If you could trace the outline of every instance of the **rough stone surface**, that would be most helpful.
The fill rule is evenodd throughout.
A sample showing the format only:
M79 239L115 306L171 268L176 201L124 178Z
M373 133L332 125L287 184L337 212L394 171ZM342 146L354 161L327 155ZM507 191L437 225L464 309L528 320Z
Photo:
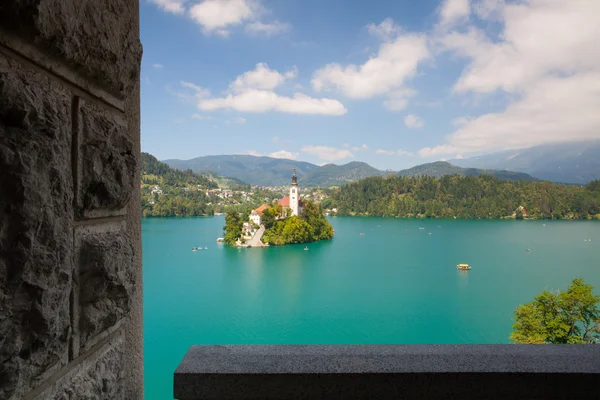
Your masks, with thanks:
M136 166L136 158L133 152L133 144L128 135L127 125L122 117L114 113L108 112L90 103L82 101L80 112L81 120L81 143L80 152L81 172L79 194L79 203L82 208L80 214L101 210L113 211L121 209L127 205L133 190Z
M73 266L72 257L72 191L70 117L71 99L69 94L47 78L29 70L19 63L0 56L0 398L5 399L35 385L44 373L50 371L66 359L70 332L69 299Z
M96 227L81 227L76 230L76 261L79 267L79 283L80 321L79 326L80 344L83 348L89 340L101 332L113 326L127 314L130 309L135 288L133 265L133 247L129 237L121 225L117 225L114 229L100 230Z
M122 384L124 373L122 366L124 355L124 342L121 336L108 343L93 356L83 362L75 368L73 368L53 385L42 392L36 399L73 400L112 400L124 399L124 389Z
M562 398L597 399L597 383L600 378L600 347L596 345L411 345L316 345L256 346L192 346L175 372L174 397L180 400L219 399L298 399L430 398L493 399L516 398Z
M137 23L138 1L110 0L3 0L0 4L0 26L36 44L38 48L43 49L48 55L67 60L74 67L92 80L98 82L114 93L123 97L139 78L139 66L141 58L141 48Z

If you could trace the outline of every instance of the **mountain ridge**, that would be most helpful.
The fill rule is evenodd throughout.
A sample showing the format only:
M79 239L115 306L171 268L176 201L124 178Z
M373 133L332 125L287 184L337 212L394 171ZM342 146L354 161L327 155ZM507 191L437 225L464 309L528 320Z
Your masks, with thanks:
M468 167L490 169L504 169L517 172L524 172L539 179L562 183L585 184L600 177L600 140L589 140L585 141L577 141L545 144L522 149L502 151L474 157L457 160L449 160L452 164L462 167Z
M462 176L487 174L503 179L520 180L535 180L527 174L504 171L483 170L459 167L446 162L439 162L424 164L400 171L383 171L375 168L364 162L354 161L340 165L330 163L320 166L308 162L262 156L240 155L213 155L199 157L188 160L169 159L162 161L174 168L185 170L190 169L195 172L208 174L212 172L224 176L230 177L252 185L265 186L284 186L289 184L292 170L296 169L299 184L308 187L319 186L323 187L338 186L372 176L383 176L391 174L398 174L404 176L419 176L426 175L439 177L448 174L457 174Z

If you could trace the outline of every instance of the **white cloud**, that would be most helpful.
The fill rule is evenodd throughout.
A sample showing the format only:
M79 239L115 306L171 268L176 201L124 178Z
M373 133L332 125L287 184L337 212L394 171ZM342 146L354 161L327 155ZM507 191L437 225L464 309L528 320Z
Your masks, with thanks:
M384 105L391 111L399 111L404 109L408 104L409 98L414 96L417 92L412 89L405 88L403 89L395 90L389 94L388 100L384 101Z
M473 119L469 117L460 117L453 119L451 122L452 125L457 126L463 126L470 122Z
M270 69L266 63L258 63L254 70L249 71L237 77L228 87L234 92L241 92L250 89L272 90L284 83L286 80L296 78L298 71L296 67L282 74L275 70Z
M404 124L409 128L413 129L417 129L423 127L424 125L424 121L419 117L415 115L411 114L408 115L404 117Z
M381 155L387 155L389 156L394 155L396 154L395 150L391 150L377 149L375 152L376 154Z
M194 90L196 99L197 98L204 98L210 96L210 91L199 86L193 83L186 81L182 81L180 82L183 87L188 88Z
M395 155L408 157L412 157L415 155L414 154L408 151L402 149L394 150L390 150L378 149L374 151L376 152L375 153L379 155L384 155L391 156Z
M440 14L440 26L446 26L451 25L461 20L463 20L469 17L471 11L470 4L470 0L445 0L442 4L439 12Z
M249 90L239 94L231 95L220 98L201 99L198 103L198 108L204 111L212 111L220 109L231 109L244 112L260 112L275 111L294 114L338 115L344 115L347 111L343 104L336 100L324 98L313 98L300 93L296 93L291 97L281 96L271 91L261 90Z
M296 152L290 152L285 150L281 150L279 151L273 152L268 155L269 157L287 159L296 160L300 154Z
M271 36L289 31L292 27L288 24L276 21L272 23L265 23L258 21L247 24L245 28L246 32L254 34L263 34L267 36Z
M163 67L163 65L159 63L156 63L152 64L152 67L156 69L162 69Z
M164 11L169 12L175 14L183 14L185 11L185 6L186 0L151 0L151 2L155 4Z
M365 151L369 149L369 148L366 144L362 144L361 146L352 147L352 151L358 152L359 151Z
M213 118L214 117L201 115L200 114L194 113L191 117L192 119L205 120L212 120Z
M482 30L471 26L458 32L451 32L438 39L443 48L467 59L469 63L454 86L455 93L473 93L477 96L504 94L509 103L504 110L485 114L465 120L459 120L461 126L449 136L444 144L423 149L418 153L423 157L528 147L543 143L600 138L600 55L600 49L597 44L600 33L597 17L600 13L600 2L583 0L558 1L552 0L530 0L506 4L500 1L484 0L473 8L480 18L494 18L502 27L498 34L489 34Z
M236 26L245 25L245 31L251 34L261 34L269 36L285 32L291 28L289 24L278 22L280 21L264 22L259 19L270 12L260 4L260 0L205 0L194 5L189 8L189 16L197 23L202 26L205 34L215 34L224 37L228 37L231 33L230 29ZM161 1L170 1L168 0L158 0Z
M236 123L239 124L245 124L247 120L246 119L242 117L238 117L237 119L236 117Z
M274 143L278 143L280 139L278 136L274 136L272 139L272 140Z
M354 157L350 150L344 149L340 149L332 147L326 146L305 146L301 148L302 152L313 155L317 157L322 160L329 161L335 161L347 158Z
M392 39L401 33L402 30L400 26L395 24L392 18L387 18L378 25L374 24L369 24L367 27L369 33L382 39L387 41Z
M255 70L248 72L237 77L235 81L230 84L230 93L222 97L210 97L210 91L192 83L182 81L182 85L195 91L196 104L199 109L205 111L214 111L220 109L230 109L243 112L260 112L275 111L294 114L335 115L344 115L347 111L343 104L337 100L325 98L313 98L301 93L296 93L290 97L280 95L271 90L278 86L286 79L290 79L296 76L298 70L294 69L283 74L270 69L264 64L258 64Z
M521 3L506 5L503 10L503 20L504 28L499 37L500 41L475 28L471 28L465 33L453 33L441 39L446 48L470 59L470 63L455 86L455 90L460 92L469 91L489 93L499 89L509 92L520 92L528 87L535 81L550 75L565 75L597 69L600 62L600 51L596 50L597 41L600 36L600 24L595 23L600 12L600 2L584 0L557 1L553 0L529 0Z
M377 54L361 65L352 64L345 66L335 63L326 65L315 72L311 82L314 89L318 92L324 90L337 90L350 98L359 99L367 99L378 95L391 94L390 100L386 104L387 108L395 109L404 108L406 100L406 81L414 76L420 63L430 57L426 34L400 33L401 29L393 24L391 20L385 20L382 24L375 26L369 26L369 30L378 34L393 35L380 46Z
M242 154L254 156L259 157L263 156L263 154L254 150L248 150L243 153Z
M189 10L190 17L204 28L205 32L210 33L217 33L223 36L227 35L227 27L238 25L253 18L260 10L260 4L254 1L240 0L205 0L192 6Z
M497 16L503 9L505 5L504 0L480 0L473 4L473 12L480 18L485 19Z

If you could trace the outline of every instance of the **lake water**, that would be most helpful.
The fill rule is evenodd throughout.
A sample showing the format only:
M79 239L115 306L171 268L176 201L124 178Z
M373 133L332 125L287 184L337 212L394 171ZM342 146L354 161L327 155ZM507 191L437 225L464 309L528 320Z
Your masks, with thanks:
M301 245L256 249L236 249L217 244L215 239L222 235L223 217L182 219L144 219L143 224L145 375L146 399L172 399L173 372L192 344L366 344L509 343L514 308L521 303L528 302L543 289L565 289L574 277L582 277L600 292L600 223L589 221L519 221L411 220L359 217L335 217L330 220L336 231L333 241L308 244L308 251ZM468 263L474 268L469 271L457 271L457 263ZM207 250L191 252L193 246L208 246Z

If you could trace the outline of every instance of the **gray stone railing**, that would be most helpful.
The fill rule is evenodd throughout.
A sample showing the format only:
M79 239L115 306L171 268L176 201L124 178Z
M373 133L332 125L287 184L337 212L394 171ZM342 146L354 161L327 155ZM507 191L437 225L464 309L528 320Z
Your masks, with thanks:
M216 399L286 399L415 398L598 398L598 384L600 380L600 345L258 345L236 346L192 346L175 372L174 381L174 397L179 400Z

